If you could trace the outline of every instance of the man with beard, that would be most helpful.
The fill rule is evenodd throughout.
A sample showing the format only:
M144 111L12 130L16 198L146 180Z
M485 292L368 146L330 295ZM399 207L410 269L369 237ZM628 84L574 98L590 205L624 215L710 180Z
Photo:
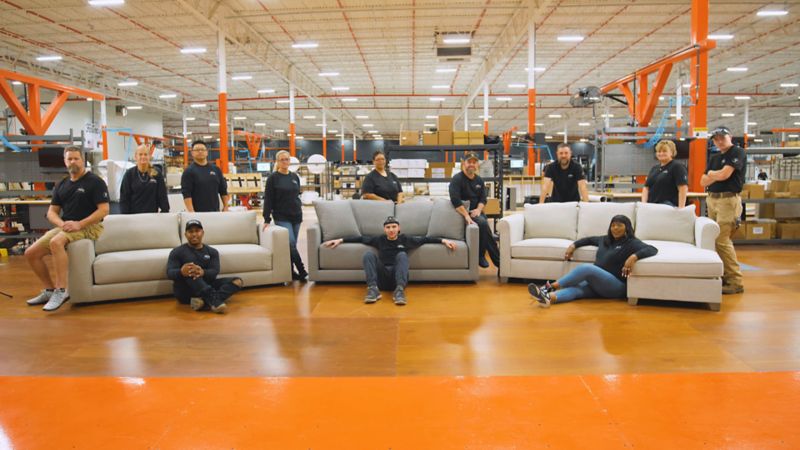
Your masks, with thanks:
M468 224L476 223L479 228L479 266L483 268L490 267L484 255L488 251L490 258L495 266L499 268L499 250L486 216L483 211L487 201L486 187L484 181L477 173L479 165L479 157L473 152L468 152L462 160L461 171L453 177L449 185L449 194L452 205ZM465 207L463 201L469 201L469 211Z
M558 160L548 165L545 169L539 203L552 202L559 202L588 201L588 186L581 165L572 160L571 147L566 143L562 143L558 145L556 155ZM550 195L549 200L546 198Z
M55 311L70 298L67 291L68 257L66 248L71 242L82 239L97 240L103 230L102 220L109 212L109 202L107 184L95 174L86 171L81 147L69 146L64 149L64 159L69 175L59 182L54 189L51 203L46 216L55 227L38 240L26 250L25 257L44 287L41 293L26 302L30 306L44 304L43 311ZM44 260L46 255L52 255L54 279L50 274Z

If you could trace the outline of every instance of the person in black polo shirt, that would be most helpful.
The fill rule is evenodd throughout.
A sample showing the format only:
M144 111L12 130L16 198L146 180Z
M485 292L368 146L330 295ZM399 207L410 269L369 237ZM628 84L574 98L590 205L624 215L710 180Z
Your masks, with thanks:
M473 152L468 152L462 160L460 172L453 177L449 185L449 194L452 205L468 224L476 223L479 227L479 266L485 268L490 267L484 255L488 251L490 258L495 266L499 268L499 250L486 216L483 211L487 201L486 187L484 181L477 173L479 162L478 156ZM463 201L469 201L469 212L464 206Z
M227 192L227 183L220 169L215 164L209 164L208 158L208 151L205 144L199 140L192 144L192 153L193 163L184 170L181 179L181 189L186 207L189 212L215 212L220 210L219 197L222 196L222 211L227 211L229 196Z
M44 286L44 290L37 296L26 301L30 306L44 304L44 311L54 311L70 298L67 291L68 259L66 248L71 242L82 239L97 240L103 230L102 220L109 212L109 201L107 185L101 178L94 174L86 171L81 147L70 146L64 149L64 161L69 174L54 187L51 203L47 213L47 218L55 227L40 238L24 252L29 264ZM55 279L51 277L43 259L48 255L52 255Z
M125 214L149 213L164 212L169 212L169 206L165 181L161 173L150 164L150 152L147 146L141 145L136 148L134 156L137 165L127 170L122 178L120 197L120 213Z
M374 303L381 297L380 290L393 290L393 300L396 305L401 306L406 305L407 301L405 291L408 281L409 262L407 252L428 243L441 243L451 250L456 248L454 243L445 239L404 235L400 233L400 223L392 215L384 221L384 236L365 236L331 240L324 242L324 246L334 248L343 243L361 243L378 249L378 254L368 251L363 255L363 262L367 284L367 294L364 302L368 304Z
M276 169L267 179L264 193L263 212L264 222L263 229L265 230L269 227L271 220L270 215L274 220L276 225L286 228L289 232L290 252L291 263L297 270L292 269L292 278L296 280L305 281L308 275L296 246L302 221L302 204L300 198L300 180L297 174L289 171L290 161L290 155L289 151L281 150L276 155Z
M646 203L660 203L681 208L685 207L688 190L688 174L685 166L672 160L677 154L677 149L673 141L667 140L660 140L655 147L656 157L660 162L651 169L647 177L642 193L641 202Z
M374 169L364 179L361 190L361 198L367 200L389 200L398 203L403 203L404 197L401 184L399 178L388 170L386 166L386 159L385 154L379 150L373 153L373 159Z
M576 162L572 160L572 155L570 146L566 143L562 143L558 145L556 155L557 161L549 164L545 169L542 186L542 190L539 203L552 202L559 202L588 201L588 186L581 166Z
M217 278L221 268L219 254L217 250L203 243L204 230L201 222L195 218L186 222L185 231L186 243L172 250L168 256L167 269L167 277L173 281L173 293L180 303L189 305L194 311L199 311L209 307L213 313L223 314L227 308L226 300L243 287L243 280L237 277Z
M733 145L730 130L725 127L719 127L712 132L712 139L714 144L721 152L712 155L709 164L707 172L701 177L700 184L707 188L708 194L707 202L708 212L708 217L717 222L721 229L716 241L716 249L723 262L724 268L722 294L736 294L744 291L742 275L731 237L739 225L739 221L742 211L742 204L740 195L744 182L744 175L746 168L746 155L744 150L740 147Z

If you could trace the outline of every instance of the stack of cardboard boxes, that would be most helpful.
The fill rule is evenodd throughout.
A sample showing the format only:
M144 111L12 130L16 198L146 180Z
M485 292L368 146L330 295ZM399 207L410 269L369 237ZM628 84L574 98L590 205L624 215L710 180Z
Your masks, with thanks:
M422 145L430 146L459 145L480 145L484 144L484 134L480 131L454 131L454 117L451 115L441 115L437 117L436 131L422 131ZM420 139L420 133L417 131L401 131L400 136L400 145L407 146L419 145Z
M800 239L800 202L796 203L759 203L757 210L757 219L748 220L744 226L734 235L734 239ZM800 180L772 180L768 186L757 184L745 184L742 194L742 199L800 199Z

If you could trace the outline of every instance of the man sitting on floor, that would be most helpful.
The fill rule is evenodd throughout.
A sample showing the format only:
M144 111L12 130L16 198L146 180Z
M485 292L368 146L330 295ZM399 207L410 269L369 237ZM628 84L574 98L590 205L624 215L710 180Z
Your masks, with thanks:
M169 279L173 280L173 293L181 304L189 304L193 310L199 311L209 306L213 313L223 314L227 309L226 300L241 289L243 285L242 279L237 277L216 278L220 271L220 263L219 254L217 250L202 243L204 232L201 222L195 218L186 222L185 235L188 242L172 250L168 259L167 274Z
M368 304L375 303L381 296L380 290L394 290L393 300L396 305L401 306L406 304L405 288L408 283L409 262L407 252L428 243L441 243L451 250L456 248L454 243L445 239L404 235L400 233L400 224L394 217L390 216L384 221L384 236L367 236L330 240L322 244L327 247L334 248L343 243L361 243L378 249L378 254L368 251L363 255L363 264L366 275L367 285L367 294L364 302Z

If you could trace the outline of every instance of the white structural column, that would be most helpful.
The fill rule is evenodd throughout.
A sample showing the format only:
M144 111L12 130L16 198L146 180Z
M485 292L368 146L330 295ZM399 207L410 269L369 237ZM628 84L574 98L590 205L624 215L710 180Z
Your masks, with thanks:
M749 100L745 100L744 111L744 135L743 133L744 138L745 146L747 146L749 135Z
M289 126L290 154L292 156L296 156L296 141L295 118L295 89L294 85L290 82L289 91L289 118L290 122Z
M356 132L354 128L353 133L353 161L356 161L357 159L357 141Z
M327 158L327 126L326 115L326 111L323 107L322 112L322 137L323 157Z
M464 131L469 131L469 120L468 113L469 105L466 105L464 108Z
M109 159L108 150L107 120L106 100L105 99L101 101L100 110L101 137L102 141L102 145L103 159Z
M483 119L484 117L483 126L484 134L487 135L489 134L489 88L488 81L484 81L483 92Z

